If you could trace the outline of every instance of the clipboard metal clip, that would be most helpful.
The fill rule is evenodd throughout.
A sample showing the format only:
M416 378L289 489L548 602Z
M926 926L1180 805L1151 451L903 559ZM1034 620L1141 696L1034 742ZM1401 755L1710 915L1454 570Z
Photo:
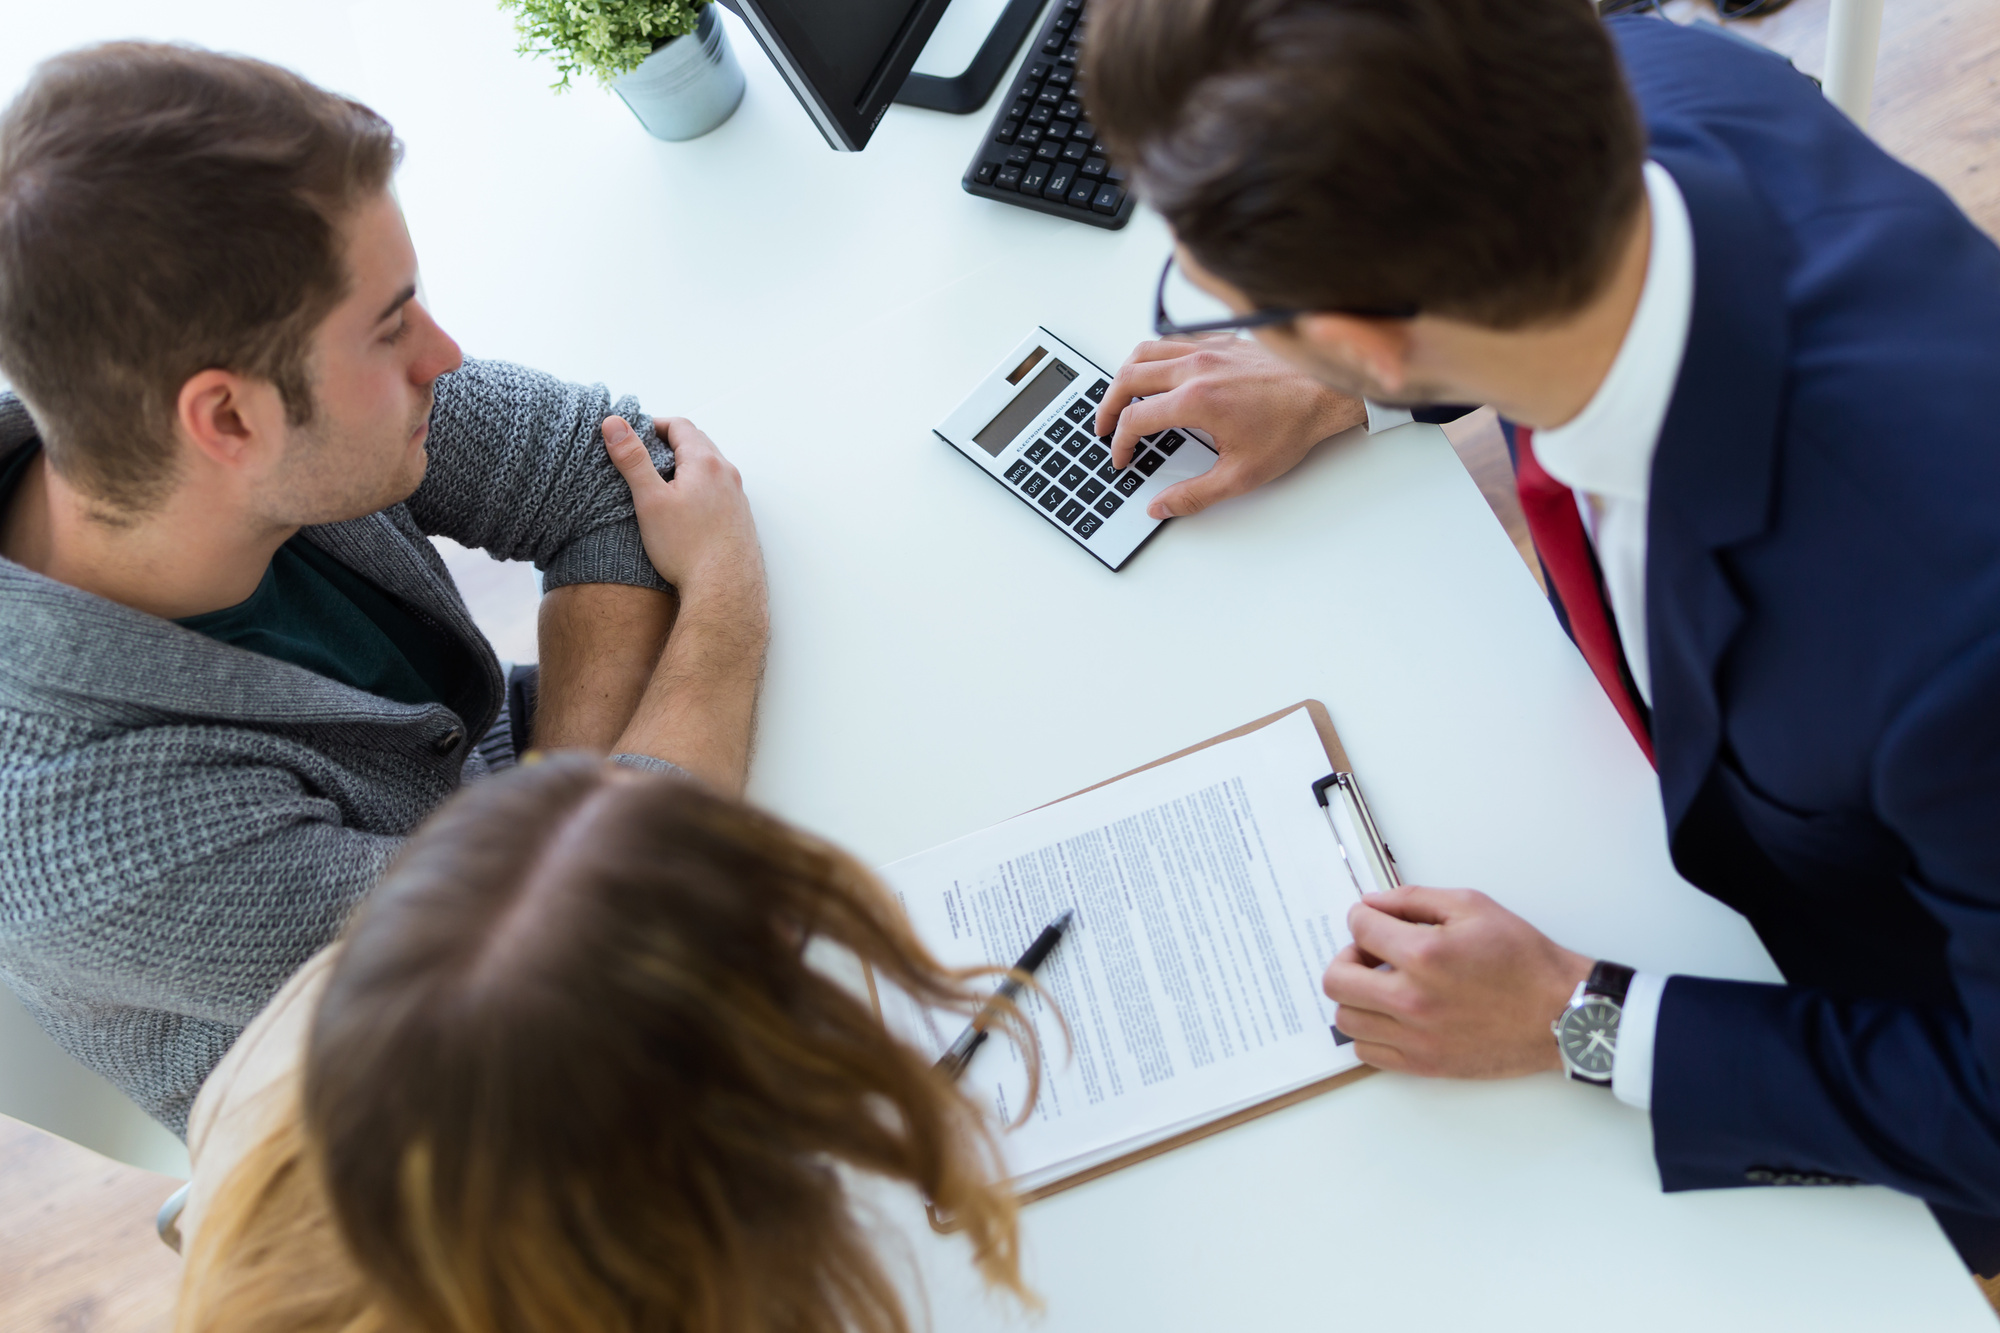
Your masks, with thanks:
M1315 799L1325 812L1337 844L1345 858L1348 848L1333 813L1331 792L1336 793L1352 828L1357 830L1363 842L1373 889L1356 884L1365 892L1398 887L1402 884L1393 853L1383 838L1352 772L1337 771L1311 784Z

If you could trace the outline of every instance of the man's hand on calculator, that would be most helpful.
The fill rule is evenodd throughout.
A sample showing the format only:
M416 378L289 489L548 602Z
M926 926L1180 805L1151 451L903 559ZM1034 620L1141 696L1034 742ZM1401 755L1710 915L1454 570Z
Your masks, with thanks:
M1161 492L1147 512L1160 519L1194 514L1218 501L1250 491L1296 466L1320 441L1366 421L1361 400L1336 394L1251 340L1221 335L1198 339L1142 342L1128 358L1099 406L1096 422L1100 438L1115 425L1111 459L1119 468L1130 465L1138 439L1171 427L1194 427L1213 437L1219 458L1212 470Z

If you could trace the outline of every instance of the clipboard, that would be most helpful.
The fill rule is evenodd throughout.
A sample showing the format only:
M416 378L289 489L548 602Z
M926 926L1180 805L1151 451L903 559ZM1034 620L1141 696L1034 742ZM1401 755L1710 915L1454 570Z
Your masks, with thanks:
M1400 882L1393 857L1380 835L1363 799L1343 745L1323 702L1308 699L1035 808L1042 809L1110 785L1213 746L1261 730L1303 709L1307 711L1333 771L1312 785L1314 797L1332 823L1334 802L1349 805L1355 825L1369 841L1368 861L1384 868L1377 873L1387 887ZM1023 1207L1215 1134L1318 1096L1376 1072L1367 1066L1344 1070L1093 1165L1017 1194L1017 1202ZM926 1200L926 1215L933 1230L941 1234L954 1233L960 1226ZM880 1020L883 1016L872 969L865 969L870 1000ZM1345 848L1336 824L1335 837Z

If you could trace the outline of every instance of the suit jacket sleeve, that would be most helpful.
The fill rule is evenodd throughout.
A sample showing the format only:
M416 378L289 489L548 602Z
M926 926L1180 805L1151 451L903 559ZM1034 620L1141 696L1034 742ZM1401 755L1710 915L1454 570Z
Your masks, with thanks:
M1657 1158L1668 1190L1762 1183L1786 1172L1880 1183L1947 1207L2000 1215L2000 633L1962 653L1926 683L1893 719L1876 754L1874 778L1876 811L1909 849L1904 882L1949 934L1948 961L1960 1003L1930 1007L1839 998L1807 989L1680 977L1669 982L1656 1041L1652 1108Z
M467 360L461 368L438 379L431 423L429 471L408 506L423 531L487 551L497 559L532 561L544 574L544 589L585 582L617 583L663 590L667 587L644 554L627 484L606 455L599 428L609 414L626 416L661 468L671 466L671 455L655 434L652 420L630 396L613 402L604 386L570 384L531 369L501 362Z

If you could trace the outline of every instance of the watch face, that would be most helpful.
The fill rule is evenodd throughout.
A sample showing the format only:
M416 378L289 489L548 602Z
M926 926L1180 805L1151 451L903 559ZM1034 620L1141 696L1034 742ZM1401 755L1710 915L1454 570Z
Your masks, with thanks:
M1608 1000L1593 997L1565 1013L1559 1023L1557 1035L1562 1052L1569 1064L1579 1072L1594 1077L1610 1077L1613 1068L1620 1015L1619 1007Z

